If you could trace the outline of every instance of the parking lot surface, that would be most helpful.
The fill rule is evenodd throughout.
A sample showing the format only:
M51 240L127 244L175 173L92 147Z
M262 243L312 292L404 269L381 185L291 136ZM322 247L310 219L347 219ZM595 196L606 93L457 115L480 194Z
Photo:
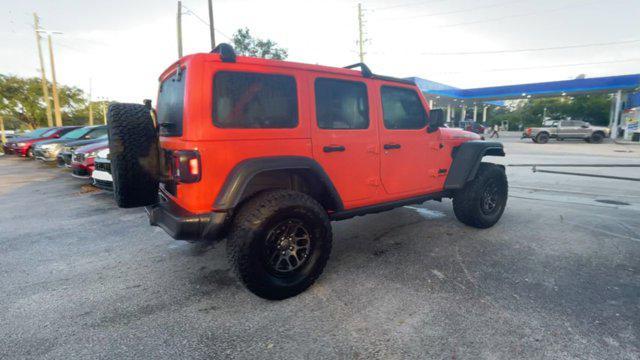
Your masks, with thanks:
M295 298L277 302L263 300L246 291L229 272L223 244L196 244L174 241L159 228L150 227L143 209L117 209L110 193L94 189L60 169L14 157L0 156L0 358L356 358L403 358L504 359L523 358L640 359L640 182L534 172L527 166L506 166L511 188L509 202L502 220L492 229L480 230L464 226L454 218L450 200L400 208L389 212L334 223L334 248L325 272L313 287ZM515 138L503 139L508 157L493 160L507 165L540 164L640 164L640 146L568 142L540 145ZM640 168L566 168L561 171L640 178Z

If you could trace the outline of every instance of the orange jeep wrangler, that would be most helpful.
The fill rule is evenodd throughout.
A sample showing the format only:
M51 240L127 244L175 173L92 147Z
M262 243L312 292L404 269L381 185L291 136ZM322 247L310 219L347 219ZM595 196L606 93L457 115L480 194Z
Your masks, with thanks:
M442 110L430 110L419 89L410 81L373 74L364 63L338 68L237 56L229 45L221 44L211 53L185 56L162 73L156 109L148 99L144 104L112 104L108 113L111 166L117 204L122 207L145 206L151 225L159 226L175 239L192 241L227 239L227 252L231 265L245 286L256 295L270 299L282 299L297 295L313 284L325 267L332 247L332 231L330 222L432 200L452 197L454 214L462 223L479 228L489 228L499 220L506 206L508 187L504 167L481 161L484 156L505 156L501 143L481 141L478 135L458 129L445 128Z

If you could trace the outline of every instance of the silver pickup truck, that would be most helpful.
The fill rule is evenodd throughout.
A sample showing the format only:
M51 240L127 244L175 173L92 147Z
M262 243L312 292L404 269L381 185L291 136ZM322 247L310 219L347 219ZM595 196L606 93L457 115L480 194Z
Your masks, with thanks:
M533 142L542 144L547 143L550 138L556 138L557 140L572 139L582 139L587 142L594 143L601 143L603 139L610 136L610 129L606 127L596 126L592 126L590 123L579 120L559 120L543 127L535 128L526 128L522 135L522 138L530 138Z

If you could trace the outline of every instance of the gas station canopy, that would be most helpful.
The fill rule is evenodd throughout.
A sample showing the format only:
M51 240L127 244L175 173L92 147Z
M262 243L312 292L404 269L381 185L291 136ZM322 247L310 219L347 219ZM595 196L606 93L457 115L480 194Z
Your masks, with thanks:
M613 93L619 91L633 91L640 88L640 74L602 77L536 83L465 89L461 89L416 77L407 79L414 81L428 99L441 99L445 98L456 99L465 103L482 102L541 97L551 97L598 93Z

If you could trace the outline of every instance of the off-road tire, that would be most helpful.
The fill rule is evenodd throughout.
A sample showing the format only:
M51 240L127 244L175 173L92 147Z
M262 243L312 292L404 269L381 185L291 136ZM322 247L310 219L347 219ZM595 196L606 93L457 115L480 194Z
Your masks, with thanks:
M549 141L549 134L545 133L541 133L537 135L536 134L535 141L536 143L545 144Z
M601 132L596 132L592 134L590 138L590 143L593 143L598 144L603 142L604 137Z
M330 255L332 244L332 231L327 213L319 203L309 196L302 193L288 190L273 190L260 193L243 204L234 219L227 242L227 254L230 265L242 283L254 294L265 299L279 300L295 296L309 288L321 274ZM282 222L299 221L309 229L311 249L305 262L301 262L300 267L287 275L279 274L268 264L268 251L267 238Z
M148 108L143 105L137 104L116 103L109 106L108 115L108 130L109 144L113 182L113 191L116 202L119 207L128 208L151 205L157 202L159 181L159 142L156 130Z
M499 221L506 207L508 195L508 183L504 168L495 164L489 163L481 163L475 178L466 184L464 188L455 193L453 199L453 207L454 213L457 219L466 225L482 229L491 227ZM489 212L483 210L483 197L487 188L496 185L497 194L495 207Z

